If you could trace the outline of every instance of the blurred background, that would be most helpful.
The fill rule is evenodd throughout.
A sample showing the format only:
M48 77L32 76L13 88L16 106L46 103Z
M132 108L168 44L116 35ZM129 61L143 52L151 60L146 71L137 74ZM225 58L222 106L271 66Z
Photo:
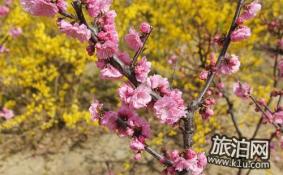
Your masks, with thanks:
M14 0L11 5L9 14L0 17L0 107L14 110L14 116L10 119L0 118L0 175L105 175L112 171L116 175L123 175L160 174L162 168L156 160L144 153L142 161L138 162L133 161L133 156L128 147L129 140L114 135L90 120L88 109L94 96L111 109L115 109L119 102L116 90L122 81L114 82L100 79L94 62L97 58L88 56L85 50L86 45L65 36L58 31L55 19L32 17L23 11L18 1ZM184 93L184 97L188 102L196 97L203 83L198 78L200 73L211 59L219 54L221 47L217 43L217 39L222 37L227 31L233 16L236 4L235 0L114 0L114 8L118 15L116 21L122 48L127 49L123 44L123 37L128 31L131 26L138 28L139 24L144 21L149 22L154 28L144 53L152 63L152 74L157 73L168 78L173 87L181 89ZM255 97L269 99L270 93L274 88L279 89L283 87L282 80L273 80L273 66L275 58L281 56L267 48L276 48L277 42L282 36L278 35L277 30L283 30L283 0L262 1L263 8L258 17L246 24L252 29L252 37L248 40L230 45L229 53L239 55L241 62L240 72L224 78L225 93L233 104L237 121L245 137L251 137L258 121L261 116L254 111L254 106L235 97L232 92L232 84L238 80L248 82L253 88ZM213 134L217 133L232 136L237 136L228 112L227 101L219 96L218 103L214 109L215 115L205 122L200 116L195 117L196 128L194 150L208 152L211 144L210 139ZM183 147L180 129L160 125L150 112L141 111L141 115L149 121L152 127L153 135L149 144L158 150L179 148ZM271 153L271 169L251 171L251 174L281 174L283 154L278 142L275 138L274 147ZM237 169L208 165L205 174L236 174ZM267 138L274 129L271 125L265 125L259 131L258 138ZM21 28L22 34L16 38L10 36L9 31L13 28ZM5 1L1 1L0 6L4 5ZM274 106L276 99L270 105Z

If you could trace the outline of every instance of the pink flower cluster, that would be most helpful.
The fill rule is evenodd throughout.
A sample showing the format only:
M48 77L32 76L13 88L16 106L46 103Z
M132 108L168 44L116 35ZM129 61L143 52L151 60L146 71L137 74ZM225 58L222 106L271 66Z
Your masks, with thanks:
M242 23L255 17L257 14L261 9L261 4L259 4L257 0L256 0L251 3L247 5L246 6L246 7L242 14L238 17L237 22L237 23L239 26L232 32L231 37L231 41L241 41L250 37L251 35L251 31L249 27L242 25Z
M186 116L187 113L183 98L182 97L182 92L176 89L170 91L161 98L162 99L157 100L153 107L154 109L155 114L158 119L160 119L161 123L164 123L172 125L178 122L182 117Z
M264 116L263 114L264 123L272 123L276 124L283 125L283 107L279 107L275 112L268 112L270 111L265 112Z
M140 85L135 89L128 84L122 85L118 90L120 98L124 103L129 105L136 109L147 107L151 107L147 105L152 101L151 93L152 91L159 92L162 97L156 101L153 105L153 109L157 118L160 119L161 123L164 123L172 125L179 121L180 118L185 116L187 112L184 102L182 98L182 92L176 89L171 90L169 87L169 83L167 79L162 77L159 75L155 75L148 77L145 83Z
M238 82L234 84L233 89L234 94L239 97L243 99L247 99L251 94L252 90L250 86L246 83L245 83Z
M100 124L106 127L110 130L116 133L120 136L123 137L127 136L132 138L132 140L130 144L130 148L132 149L135 154L135 159L140 161L141 157L141 152L144 150L145 146L145 140L150 137L151 133L149 124L136 113L133 108L128 105L124 104L122 105L118 111L119 112L111 111L104 112L102 108L103 104L99 103L96 99L91 105L89 109L91 116L92 120L95 121L99 121Z
M48 0L21 0L21 5L23 6L24 10L31 14L31 15L38 16L43 16L52 17L58 13L60 9L61 10L65 10L66 8L66 4L65 0L57 0L56 3L54 1Z
M130 48L134 50L135 51L137 51L142 47L143 43L140 38L140 37L139 33L135 31L135 30L131 28L129 31L129 33L125 36L125 40L129 47Z
M111 7L112 0L82 0L82 2L86 4L87 10L90 16L92 17L96 17L101 13L109 11L110 5Z
M15 116L13 111L9 109L5 108L3 108L0 112L0 117L2 117L6 119L7 120L8 120L14 117Z
M213 98L209 98L205 99L202 107L201 107L199 112L202 117L203 120L208 120L213 114L214 116L214 110L213 112L212 106L216 104L216 100Z
M238 56L232 54L231 56L226 56L221 63L219 67L219 73L226 75L229 75L234 73L238 71L240 67L240 62Z
M91 32L87 27L86 25L77 23L72 24L62 19L59 19L58 21L58 25L60 29L60 31L64 33L68 36L75 38L81 41L81 42L88 41L91 37Z
M103 108L103 104L99 103L99 101L95 100L94 101L91 105L89 109L90 115L91 113L91 118L93 121L97 121L99 120L103 109L101 108Z
M197 153L191 149L189 149L184 152L186 153L179 153L179 151L175 150L170 153L167 154L166 157L167 158L173 162L173 166L166 168L163 172L164 175L177 175L178 173L187 171L188 172L192 172L189 174L196 175L201 175L204 169L207 164L207 159L204 153Z

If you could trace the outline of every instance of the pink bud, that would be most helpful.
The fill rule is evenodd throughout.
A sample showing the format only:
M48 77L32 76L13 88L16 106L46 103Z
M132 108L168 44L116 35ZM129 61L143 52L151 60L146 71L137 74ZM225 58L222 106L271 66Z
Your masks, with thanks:
M138 154L135 154L134 159L137 161L141 160L142 157L140 153L136 153Z
M225 86L223 82L218 83L216 86L218 89L224 89Z
M238 82L234 84L234 86L233 90L235 95L239 97L244 99L249 97L249 94L250 96L252 90L250 86L246 83L242 83Z
M177 56L175 55L173 55L169 57L168 62L170 64L175 64L177 61Z
M206 80L208 76L208 71L205 70L201 72L199 76L200 79L202 80Z
M148 23L144 22L140 25L140 31L143 33L150 33L151 29L151 27Z
M206 107L200 110L201 117L202 115L203 120L207 120L208 119L213 115L214 115L214 111L210 108L208 107Z
M237 21L238 24L240 24L247 20L254 18L261 9L262 8L261 4L259 4L257 0L255 1L250 4L246 6L246 8L240 16Z
M206 98L204 102L205 104L206 105L214 105L216 101L215 100L214 98L207 98L207 100Z
M266 103L265 99L262 98L258 100L258 103L261 105L266 105Z
M241 41L250 37L251 35L251 31L249 27L245 26L240 26L240 27L233 31L231 35L231 41L238 42L236 41Z

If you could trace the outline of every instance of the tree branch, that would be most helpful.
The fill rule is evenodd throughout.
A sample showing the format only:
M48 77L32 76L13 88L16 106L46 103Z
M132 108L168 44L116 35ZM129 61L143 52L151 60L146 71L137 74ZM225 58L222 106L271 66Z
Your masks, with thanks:
M138 50L135 54L133 58L133 60L131 66L132 68L136 65L137 61L138 58L143 51L147 41L149 37L152 32L153 28L152 30L152 26L149 33L146 33L143 43L142 47L138 49Z
M228 112L230 115L234 126L239 137L240 138L243 136L238 126L234 112L233 107L233 105L231 101L227 95L223 92L223 96L225 99L227 103L228 107Z
M211 71L209 76L204 86L197 99L190 104L188 108L189 111L188 114L184 120L185 120L184 124L185 124L184 128L188 130L184 133L183 139L184 141L184 147L189 149L192 145L193 135L194 129L191 129L194 127L193 120L194 114L195 112L198 108L203 98L211 84L214 79L216 73L213 71ZM228 33L225 38L222 50L221 51L216 64L216 68L218 68L229 47L231 40L230 35L231 37L232 31L236 29L237 25L236 21L240 13L244 0L238 0L236 10Z

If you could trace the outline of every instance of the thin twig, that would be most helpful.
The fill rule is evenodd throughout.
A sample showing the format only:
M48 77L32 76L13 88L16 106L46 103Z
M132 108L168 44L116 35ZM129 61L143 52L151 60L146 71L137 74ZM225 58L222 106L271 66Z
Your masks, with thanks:
M227 103L228 107L228 112L230 115L234 126L239 137L240 139L242 136L242 134L238 126L234 112L233 107L233 105L231 101L227 95L223 92L223 96L225 99Z
M250 98L256 106L268 120L269 118L269 117L261 107L253 96L249 95L251 96L249 96ZM281 127L277 125L278 124L273 123L270 121L276 129L279 129Z
M217 60L216 67L218 68L224 57L225 56L231 42L231 37L230 37L233 31L236 29L237 25L236 21L240 13L241 8L243 3L244 3L244 0L238 0L237 7L234 16L233 20L228 33L226 37L225 38L222 50ZM206 93L214 78L216 73L212 71L210 74L209 78L208 78L204 87L201 92L196 101L197 103L196 105L201 102L202 99L205 94Z
M143 43L141 48L139 48L137 52L135 54L133 58L133 60L131 66L132 68L136 65L138 58L143 51L147 41L149 37L152 32L153 29L152 26L149 33L146 33Z

